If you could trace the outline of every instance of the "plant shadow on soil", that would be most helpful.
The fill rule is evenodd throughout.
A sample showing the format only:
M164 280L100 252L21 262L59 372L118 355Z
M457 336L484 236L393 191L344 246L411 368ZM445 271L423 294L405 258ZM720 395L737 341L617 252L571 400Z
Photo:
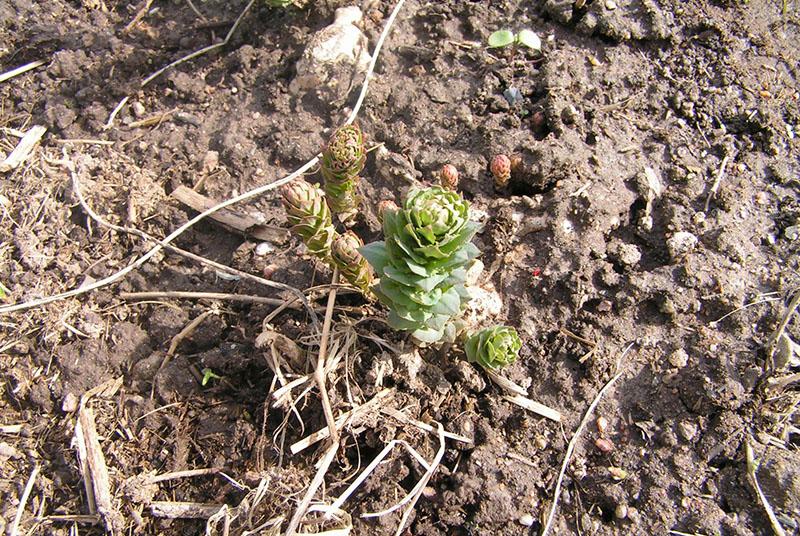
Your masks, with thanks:
M392 354L407 341L382 323L383 310L353 294L340 293L333 341L355 340L329 387L334 406L343 411L386 388L395 389L389 405L474 439L472 445L450 442L412 517L408 533L418 535L533 534L540 528L568 441L591 400L616 371L625 373L596 410L609 421L602 434L592 422L577 445L563 488L554 534L766 534L772 529L747 477L743 442L751 440L761 461L758 478L787 532L797 531L800 508L798 391L765 392L765 346L798 283L798 243L788 235L797 222L800 164L798 82L800 8L793 3L761 2L652 0L591 1L578 11L569 0L466 2L408 0L386 43L359 120L370 144L384 144L370 154L362 185L365 204L357 229L368 241L380 237L374 208L379 199L398 199L412 181L431 181L442 164L451 163L461 172L460 191L486 219L478 243L491 281L505 301L498 320L517 327L526 342L519 361L503 373L526 388L531 398L563 412L563 427L513 406L456 348L424 351L420 362ZM65 170L52 162L68 150L91 206L109 220L163 237L194 214L168 195L183 184L219 201L282 176L318 153L331 129L346 118L344 106L288 93L295 65L310 34L327 25L338 2L314 2L306 10L254 7L227 47L176 67L143 89L138 83L154 69L223 37L245 2L202 1L202 21L185 2L158 3L131 31L124 30L139 8L124 2L11 1L0 5L0 72L42 58L47 65L0 85L1 157L18 143L12 130L42 123L49 131L33 158L1 181L0 279L16 302L48 295L115 273L148 247L134 237L107 232L84 214ZM252 512L256 519L291 514L313 475L319 446L291 456L287 446L326 426L315 390L299 401L297 415L267 398L276 381L268 352L254 344L275 305L165 298L141 303L123 300L118 293L158 290L217 292L285 298L289 295L222 275L168 252L112 287L25 313L3 315L0 369L0 533L10 528L32 467L40 467L21 524L33 534L68 534L73 524L51 516L89 513L72 441L77 396L111 378L124 378L114 397L93 402L115 500L129 530L144 534L203 533L206 521L156 519L145 506L153 500L237 505L266 478L267 496ZM329 283L331 274L288 238L261 245L204 221L179 238L181 248L300 289ZM373 415L349 429L326 481L325 498L336 497L389 440L404 439L430 461L438 448L437 438L383 416ZM413 458L398 448L345 504L357 534L394 534L401 513L371 520L359 516L390 507L411 490L424 472ZM316 348L308 312L290 308L273 318L271 329L298 343L302 357L285 370L309 373ZM504 27L534 29L546 42L541 56L523 51L488 51L481 45L492 31ZM279 228L286 224L276 191L234 208ZM125 486L141 475L210 467L226 473L162 482L156 489ZM495 192L487 164L496 152L520 157L507 191ZM373 47L393 3L366 0L361 25ZM201 313L207 318L166 358L172 339ZM128 95L112 129L103 128L112 109ZM64 139L105 139L114 145L59 143ZM697 240L685 252L675 245L680 232ZM502 93L517 89L522 101L511 105ZM80 525L82 534L103 534L99 525ZM201 386L206 367L222 378ZM704 209L724 161L719 189ZM616 481L608 468L624 469L628 477ZM311 297L317 307L325 304L324 289ZM800 339L796 320L786 334Z

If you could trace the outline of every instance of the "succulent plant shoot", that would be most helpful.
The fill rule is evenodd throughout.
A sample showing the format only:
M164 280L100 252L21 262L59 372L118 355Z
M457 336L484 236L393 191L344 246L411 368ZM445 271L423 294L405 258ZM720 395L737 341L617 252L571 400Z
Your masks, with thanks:
M469 362L477 363L487 369L494 370L515 362L521 348L521 341L517 333L513 328L506 326L495 326L490 328L483 329L470 336L465 343L464 348Z
M374 269L379 279L373 290L381 302L389 308L389 324L396 329L411 331L414 338L420 343L434 343L455 338L457 328L456 323L470 297L465 287L466 265L479 255L479 250L470 242L479 226L470 220L469 205L458 193L437 187L422 189L410 189L401 207L396 209L386 208L383 214L384 241L372 243L362 248L361 252Z
M357 125L345 125L334 132L326 148L323 153L321 169L324 180L324 188L328 203L331 209L344 224L352 223L355 218L360 200L356 190L359 179L359 174L365 165L366 153L362 132Z
M358 250L363 246L363 242L353 231L348 231L343 234L337 236L334 240L331 247L331 254L333 261L338 268L343 277L351 284L358 288L366 295L371 295L370 286L372 282L372 274L368 263Z
M394 201L386 199L388 200L382 200L378 202L377 209L377 215L378 219L382 224L383 220L383 217L387 210L397 210L398 208L397 204Z
M297 179L283 186L281 191L283 203L292 232L301 237L311 254L325 261L329 261L331 257L331 246L337 234L332 223L331 214L322 191L317 187L301 179Z
M509 183L511 175L511 161L507 155L499 154L492 159L490 166L490 170L494 178L495 186L499 189L505 188Z
M441 186L450 190L456 190L458 185L459 175L458 170L451 164L446 164L440 169L439 176Z

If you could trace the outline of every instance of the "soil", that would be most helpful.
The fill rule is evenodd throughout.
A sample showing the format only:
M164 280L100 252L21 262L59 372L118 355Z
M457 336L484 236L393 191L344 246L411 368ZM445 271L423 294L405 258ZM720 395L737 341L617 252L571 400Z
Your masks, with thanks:
M398 199L411 180L434 182L439 167L450 162L461 172L460 191L486 219L477 239L489 278L505 301L499 320L517 328L525 342L519 361L502 372L525 388L530 398L562 412L564 422L557 424L513 405L456 347L423 350L421 362L392 351L410 342L381 322L386 312L353 293L339 293L332 338L346 357L328 384L337 414L392 388L385 405L474 439L471 445L448 440L441 463L414 509L405 535L537 534L542 527L569 440L600 389L618 372L623 373L603 399L579 439L562 487L553 534L611 535L674 534L764 535L773 530L748 476L744 444L754 446L759 484L788 535L800 532L800 390L770 384L793 371L770 369L767 347L798 285L800 154L800 6L797 1L589 0L579 9L572 0L406 1L386 42L358 121L372 147L361 192L367 201L356 231L369 242L380 237L374 208L379 199ZM26 163L1 178L0 281L8 290L7 305L54 294L110 276L152 247L139 237L100 226L81 206L72 179L76 176L90 206L109 222L164 237L197 213L169 195L183 185L219 201L283 177L313 157L353 106L360 80L342 102L289 93L296 63L311 35L328 25L339 2L313 2L303 9L253 5L227 45L171 69L143 88L140 82L163 65L223 38L247 2L4 0L0 2L0 73L38 59L45 64L0 84L0 162L32 124L47 126L47 135ZM256 521L284 515L283 530L312 479L324 442L292 455L289 445L326 426L317 393L295 390L296 411L272 405L274 355L287 374L308 372L319 341L307 311L288 307L267 321L277 352L255 342L275 304L159 297L138 302L121 294L142 291L218 292L285 299L291 295L164 252L113 285L39 308L1 315L0 361L0 532L11 534L31 474L19 534L103 534L90 505L73 441L83 393L118 377L122 383L89 399L109 476L118 533L200 534L208 517L171 519L154 515L153 500L241 506ZM266 243L205 220L177 238L179 248L301 290L330 282L331 271L307 256L301 243L280 233ZM317 499L332 502L389 441L403 438L430 462L440 446L437 437L374 412L347 429ZM415 486L425 470L398 446L344 505L357 535L395 533L401 510L377 519L360 516L391 507ZM520 48L489 50L483 45L493 30L531 28L543 38L542 54ZM276 190L231 208L276 229L286 223ZM361 27L373 48L394 3L364 0ZM497 152L518 156L509 187L498 192L486 167ZM148 475L207 468L215 473L151 483ZM800 341L800 324L790 318L785 334ZM249 526L239 517L229 531L239 535ZM324 308L325 287L309 296ZM107 127L111 113L125 96L130 98ZM195 319L201 322L185 336L175 337ZM609 424L601 433L594 420L601 415ZM221 377L201 382L204 368Z

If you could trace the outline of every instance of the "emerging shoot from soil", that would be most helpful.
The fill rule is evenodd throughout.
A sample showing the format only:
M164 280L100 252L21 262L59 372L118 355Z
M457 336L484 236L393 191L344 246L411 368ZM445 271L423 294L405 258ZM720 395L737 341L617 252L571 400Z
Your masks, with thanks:
M356 191L360 173L365 165L366 153L362 132L356 125L345 125L334 132L323 154L321 165L321 169L324 180L324 188L328 204L333 212L337 214L341 222L347 224L354 222L360 200Z
M396 329L411 331L414 338L420 343L435 343L443 340L454 341L457 330L456 322L470 298L464 284L467 264L478 256L479 250L470 242L479 225L469 220L469 205L458 193L438 187L422 189L410 189L401 208L383 210L383 228L385 241L375 242L361 248L361 252L379 276L379 282L373 288L380 301L389 307L389 324Z
M297 179L284 186L281 191L283 203L292 232L301 237L311 254L327 262L331 257L331 246L334 239L337 234L332 223L331 214L322 191L318 188L301 179Z
M521 347L521 341L517 333L513 328L506 326L495 326L490 328L483 329L470 336L465 343L464 348L469 362L476 363L489 370L494 370L513 363L517 360L519 351Z
M372 282L372 274L369 266L365 258L359 253L358 249L364 246L363 242L356 234L351 231L347 232L335 238L332 245L331 252L333 261L338 268L343 277L351 284L358 288L367 296L371 295L370 286Z
M459 175L458 170L451 164L445 164L441 169L439 175L440 183L443 188L451 190L457 190Z
M497 154L492 160L490 166L490 170L494 178L496 189L502 189L506 187L510 180L512 163L508 156L501 154Z
M503 48L512 45L520 45L536 51L541 51L541 40L536 33L528 29L524 29L516 34L507 29L503 29L493 32L488 39L488 44L489 48Z

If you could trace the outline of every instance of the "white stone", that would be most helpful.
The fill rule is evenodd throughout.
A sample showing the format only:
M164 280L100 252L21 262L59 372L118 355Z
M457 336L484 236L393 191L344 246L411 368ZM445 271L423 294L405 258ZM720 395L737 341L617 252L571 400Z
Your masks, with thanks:
M698 245L698 239L694 234L684 231L680 231L673 234L667 241L667 247L671 261L677 261L692 251Z
M519 520L518 520L520 524L524 526L529 527L533 525L534 519L532 515L528 514L523 514L525 515L520 516Z
M355 24L362 19L362 11L354 5L337 9L333 24L317 32L310 40L301 58L296 65L297 75L290 85L290 92L296 95L315 89L324 100L334 100L345 96L351 87L353 78L367 70L371 57L367 49L368 45L367 38Z
M683 348L677 349L669 355L668 360L672 366L677 368L681 368L685 367L688 363L689 356L687 352Z

